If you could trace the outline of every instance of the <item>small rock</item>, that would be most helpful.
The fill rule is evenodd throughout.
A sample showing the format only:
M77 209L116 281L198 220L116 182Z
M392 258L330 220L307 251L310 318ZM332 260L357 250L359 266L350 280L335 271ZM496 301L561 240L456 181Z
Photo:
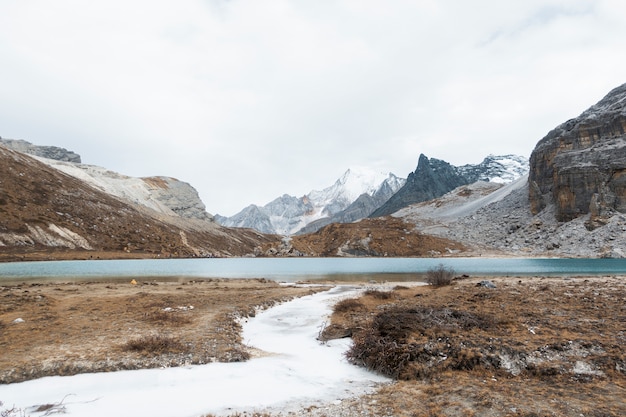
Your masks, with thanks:
M476 285L478 286L486 288L490 288L495 289L496 287L496 286L492 281L486 280L482 280Z
M25 321L25 320L21 318L17 318L11 322L15 324L24 323Z

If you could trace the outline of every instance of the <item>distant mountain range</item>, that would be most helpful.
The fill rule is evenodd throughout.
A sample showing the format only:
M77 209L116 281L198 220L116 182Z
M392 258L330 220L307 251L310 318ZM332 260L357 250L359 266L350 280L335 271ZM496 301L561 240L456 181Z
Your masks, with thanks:
M382 173L366 168L350 168L331 186L319 191L313 191L302 197L286 195L277 198L264 206L251 205L231 217L215 215L215 221L227 227L252 228L264 233L287 235L311 233L330 223L349 223L368 217L376 217L390 214L406 206L438 197L459 186L479 181L487 181L501 183L508 183L528 173L528 160L522 156L510 155L498 156L490 155L479 164L456 167L442 160L430 159L421 154L415 173L410 173L407 180L390 173Z
M261 232L270 234L291 235L296 233L309 224L322 219L331 218L349 208L356 200L365 195L381 204L404 185L405 180L390 173L382 173L366 168L354 167L349 169L332 185L322 190L314 190L302 197L295 197L286 194L273 200L264 206L251 205L231 217L215 215L215 222L228 227L239 227L256 229Z

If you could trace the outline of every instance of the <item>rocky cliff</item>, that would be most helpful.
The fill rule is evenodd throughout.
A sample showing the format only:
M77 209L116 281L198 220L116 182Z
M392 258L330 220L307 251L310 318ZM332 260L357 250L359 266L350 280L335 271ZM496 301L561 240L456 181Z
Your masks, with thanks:
M530 157L529 190L529 197L533 214L537 214L547 206L554 204L556 220L561 221L568 221L588 213L592 215L588 226L594 227L613 211L626 212L626 84L614 89L599 102L584 112L578 117L567 121L548 133L536 146Z
M35 145L27 141L23 140L8 139L0 138L0 144L10 149L31 155L54 160L78 163L81 163L81 156L64 148L53 146L43 146Z

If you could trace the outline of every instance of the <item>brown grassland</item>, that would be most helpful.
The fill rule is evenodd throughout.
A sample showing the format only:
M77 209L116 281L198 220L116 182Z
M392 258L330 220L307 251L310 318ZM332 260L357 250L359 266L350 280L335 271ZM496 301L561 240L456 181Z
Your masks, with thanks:
M480 279L454 280L450 286L396 286L385 295L378 291L366 292L361 298L344 300L336 305L328 335L350 334L355 342L347 356L351 361L390 376L398 381L353 404L353 409L364 408L369 415L410 416L596 416L626 416L626 283L623 277L588 277L583 278L502 278L493 280L497 288L479 286Z
M308 407L295 414L272 411L237 415L382 416L522 416L586 416L601 417L626 415L626 286L625 277L493 278L496 288L477 286L481 278L455 279L451 285L438 287L409 284L362 284L366 289L360 297L337 302L330 323L319 336L323 339L351 336L355 342L346 357L354 363L391 376L396 382L381 386L375 393L323 407ZM125 282L19 283L0 285L0 383L10 383L44 376L224 361L244 361L253 353L242 343L236 317L254 315L255 309L324 289L287 286L261 280L189 280L130 283Z
M17 283L0 285L0 383L11 383L51 375L68 375L80 373L198 364L216 361L227 362L247 360L251 354L242 343L237 318L254 315L257 307L265 307L316 291L315 289L281 285L264 279L240 280L206 279L202 280L146 281L132 284L128 281L92 282ZM17 319L23 319L23 323L13 323Z

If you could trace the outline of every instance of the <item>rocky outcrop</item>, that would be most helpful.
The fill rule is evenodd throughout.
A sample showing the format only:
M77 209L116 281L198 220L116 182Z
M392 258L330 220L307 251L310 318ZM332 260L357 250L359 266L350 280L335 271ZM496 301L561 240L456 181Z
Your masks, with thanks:
M79 163L81 162L81 156L64 148L53 146L38 146L24 140L6 139L0 138L0 144L10 149L27 154L60 161Z
M569 221L585 214L591 213L591 218L588 224L592 228L602 224L606 216L615 211L626 212L626 84L614 89L598 103L584 112L578 117L562 124L547 134L536 146L530 158L529 187L529 198L533 214L537 214L549 205L554 204L556 220L561 221Z
M404 186L383 205L372 213L370 217L377 217L389 215L409 205L426 201L439 197L461 185L465 185L469 183L468 179L458 172L457 168L447 162L432 158L430 159L421 153L416 170L408 176L407 181Z
M158 177L145 177L140 179L146 183L149 192L152 197L164 205L177 215L184 218L212 221L212 216L207 212L204 204L200 198L196 189L187 183L174 178L160 176Z

